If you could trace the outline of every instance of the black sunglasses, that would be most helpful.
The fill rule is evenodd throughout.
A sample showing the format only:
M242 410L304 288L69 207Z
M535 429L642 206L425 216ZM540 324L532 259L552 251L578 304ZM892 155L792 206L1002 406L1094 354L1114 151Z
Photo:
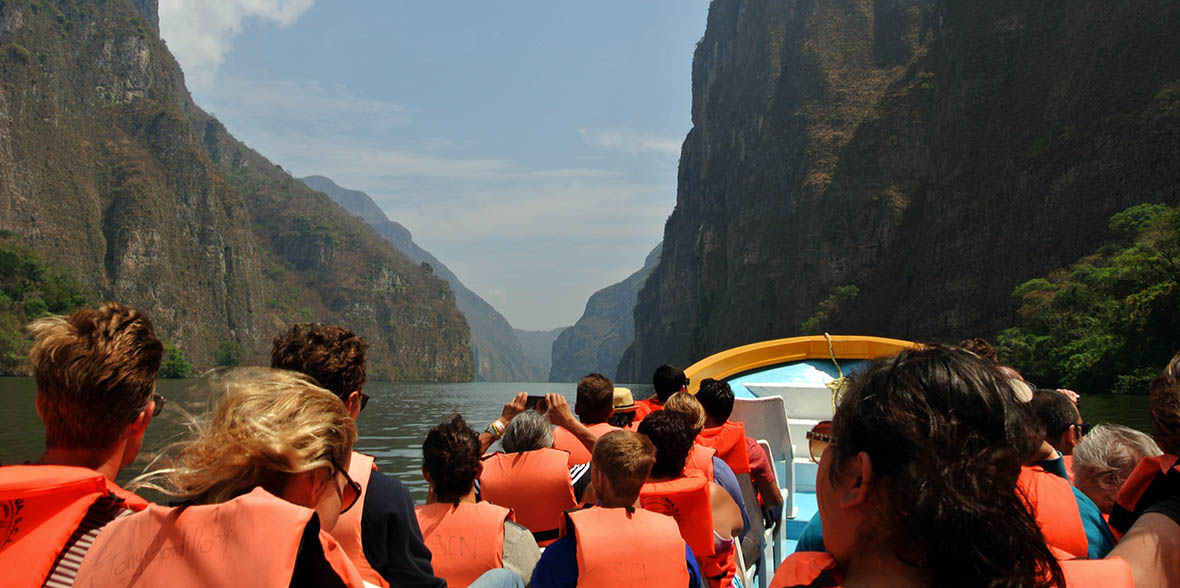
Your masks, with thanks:
M161 414L166 402L164 397L157 393L153 393L152 398L155 404L153 412L152 417L157 417Z
M357 503L362 492L362 487L350 477L347 471L342 468L333 460L332 464L336 472L342 474L346 481L346 485L341 494L341 514L345 513Z
M1078 431L1080 436L1084 436L1091 430L1092 426L1091 424L1083 422L1083 423L1073 425Z
M358 393L360 396L360 410L363 411L367 405L370 398L370 396L362 392L358 391Z

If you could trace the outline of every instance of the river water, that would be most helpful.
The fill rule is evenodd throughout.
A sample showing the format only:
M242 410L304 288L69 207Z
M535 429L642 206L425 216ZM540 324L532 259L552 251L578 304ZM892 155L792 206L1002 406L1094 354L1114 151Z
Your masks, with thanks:
M447 384L371 382L364 389L372 398L358 420L360 435L356 449L375 456L380 469L406 483L419 503L425 500L426 485L421 476L421 444L428 430L453 413L461 413L476 430L481 430L498 416L504 403L521 390L536 395L553 392L563 394L573 404L575 384L545 383L469 383ZM0 378L0 463L17 463L38 458L43 448L43 429L34 407L35 385L31 378ZM121 473L120 481L124 482L144 471L149 463L166 445L184 437L183 412L202 413L207 407L210 391L197 380L160 380L158 390L167 400L164 412L150 424L140 457ZM1084 419L1093 424L1108 422L1120 423L1150 432L1146 396L1087 396L1080 403ZM629 384L638 399L651 395L650 386Z

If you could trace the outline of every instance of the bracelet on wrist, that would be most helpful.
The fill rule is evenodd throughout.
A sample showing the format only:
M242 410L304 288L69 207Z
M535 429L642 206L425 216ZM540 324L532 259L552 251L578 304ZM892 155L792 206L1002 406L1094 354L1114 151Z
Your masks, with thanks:
M484 430L498 439L502 439L506 426L501 419L496 419Z

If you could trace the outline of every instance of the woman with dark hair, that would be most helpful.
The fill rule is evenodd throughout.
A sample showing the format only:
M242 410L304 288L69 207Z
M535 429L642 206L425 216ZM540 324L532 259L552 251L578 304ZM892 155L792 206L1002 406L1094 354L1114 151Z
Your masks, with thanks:
M821 423L808 433L813 459L818 462L817 499L828 553L800 552L787 559L776 573L772 586L983 586L1063 587L1067 575L1046 543L1017 485L1023 459L1040 439L1027 435L1029 414L1000 379L993 366L964 349L932 345L875 362L856 378L840 400L833 421ZM1069 574L1087 580L1108 573L1125 580L1130 572L1122 561L1083 562Z
M743 524L740 508L722 487L706 479L703 473L692 468L686 469L686 463L693 447L695 435L681 414L663 410L649 414L640 424L638 432L648 437L656 448L656 459L647 482L640 491L640 504L645 509L669 515L676 519L683 538L695 554L710 587L715 588L729 586L736 570L734 554L734 538L742 532Z
M431 429L423 444L423 476L430 486L426 505L417 507L416 513L426 544L431 549L434 574L446 580L451 588L469 586L490 571L505 568L519 576L526 584L541 553L531 533L516 523L511 510L485 502L476 502L474 482L482 472L479 437L457 413L447 421Z

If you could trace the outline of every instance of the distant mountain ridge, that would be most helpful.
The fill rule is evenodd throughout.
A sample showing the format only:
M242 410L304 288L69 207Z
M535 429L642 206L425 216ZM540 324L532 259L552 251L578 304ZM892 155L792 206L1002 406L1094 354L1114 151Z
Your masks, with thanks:
M121 301L148 312L158 332L200 369L212 366L216 348L241 346L243 364L266 364L272 339L295 322L316 320L350 327L370 341L369 374L374 380L463 381L471 379L472 362L467 325L446 283L403 255L362 222L235 139L220 122L193 103L180 68L158 35L158 4L153 0L6 0L0 3L0 229L17 233L49 263L72 272L102 299Z
M545 331L530 331L513 329L524 350L525 356L532 369L532 375L529 381L540 382L547 382L549 377L551 362L551 353L553 343L562 331L568 327L560 327Z
M466 287L448 267L413 241L411 232L402 225L389 219L375 202L365 192L343 188L325 176L313 175L300 179L308 186L327 195L349 212L361 218L400 251L417 263L428 263L435 273L447 281L455 295L457 306L466 318L471 331L470 340L474 355L475 379L485 381L529 381L533 376L533 372L518 339L508 321L488 303Z
M643 267L620 282L598 291L589 298L583 315L575 324L561 332L552 345L552 360L549 375L550 382L575 382L588 373L597 372L615 380L618 366L625 350L634 338L634 321L633 312L636 305L638 293L659 261L662 246L661 242L646 257Z

